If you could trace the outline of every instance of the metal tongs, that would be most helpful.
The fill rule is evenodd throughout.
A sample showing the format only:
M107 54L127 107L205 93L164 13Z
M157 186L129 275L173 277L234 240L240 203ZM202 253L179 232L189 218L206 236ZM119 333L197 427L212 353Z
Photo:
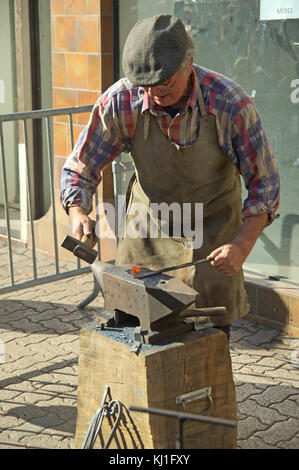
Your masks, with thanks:
M131 268L131 272L133 276L137 279L142 279L160 274L170 271L183 268L212 261L206 258L203 259L179 265L169 267L165 268L155 271L139 275L136 273L139 273L141 269L139 266L134 266Z

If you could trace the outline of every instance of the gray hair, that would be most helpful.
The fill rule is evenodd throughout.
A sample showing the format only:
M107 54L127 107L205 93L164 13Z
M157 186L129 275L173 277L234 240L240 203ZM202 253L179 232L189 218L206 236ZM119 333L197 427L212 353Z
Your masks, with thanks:
M190 64L190 58L194 56L196 48L195 44L190 35L188 33L187 42L187 48L185 54L185 55L178 70L179 73L184 74L188 68Z

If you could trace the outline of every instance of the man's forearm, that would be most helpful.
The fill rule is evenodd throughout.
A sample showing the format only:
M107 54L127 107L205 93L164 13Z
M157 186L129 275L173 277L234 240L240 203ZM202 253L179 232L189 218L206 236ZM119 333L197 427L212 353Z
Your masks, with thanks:
M245 218L239 233L232 242L234 244L240 248L246 258L250 253L254 246L259 236L265 227L268 221L268 214L264 213L255 215Z
M266 225L268 220L268 214L264 213L245 218L238 234L231 242L221 246L214 250L207 258L211 260L211 264L222 274L226 276L231 276L238 272L242 267L243 264L254 246L258 237Z

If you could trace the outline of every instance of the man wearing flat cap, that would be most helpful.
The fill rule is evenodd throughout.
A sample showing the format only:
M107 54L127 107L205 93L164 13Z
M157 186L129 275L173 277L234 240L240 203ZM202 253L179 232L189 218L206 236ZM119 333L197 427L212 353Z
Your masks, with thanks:
M251 99L240 86L225 76L193 63L194 45L181 20L171 15L158 15L138 22L128 34L123 53L123 68L126 76L110 87L97 101L88 124L81 134L63 169L61 195L61 202L70 217L74 236L79 239L92 231L93 225L88 215L92 209L92 197L101 178L100 171L122 152L130 152L135 166L135 174L129 186L128 210L133 203L142 203L149 211L152 203L179 204L183 209L187 203L191 206L191 218L195 219L194 209L197 203L203 203L203 242L201 247L194 247L183 234L166 237L151 238L149 233L138 238L125 237L120 240L116 262L120 264L134 264L154 270L198 260L207 257L211 262L173 271L174 275L195 288L199 292L197 307L227 306L227 315L211 317L213 324L225 331L228 337L232 322L248 313L249 306L244 284L242 266L264 227L271 224L276 217L279 200L279 174L270 146L263 130L259 116ZM243 178L249 194L242 204L240 174Z

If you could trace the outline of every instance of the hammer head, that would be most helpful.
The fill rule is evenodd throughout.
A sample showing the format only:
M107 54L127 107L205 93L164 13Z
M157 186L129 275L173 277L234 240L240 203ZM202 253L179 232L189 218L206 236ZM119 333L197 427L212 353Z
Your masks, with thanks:
M67 235L63 241L61 245L63 247L72 252L74 255L90 264L92 264L95 260L97 256L97 251L96 251L88 246L87 243L78 240L71 236Z

